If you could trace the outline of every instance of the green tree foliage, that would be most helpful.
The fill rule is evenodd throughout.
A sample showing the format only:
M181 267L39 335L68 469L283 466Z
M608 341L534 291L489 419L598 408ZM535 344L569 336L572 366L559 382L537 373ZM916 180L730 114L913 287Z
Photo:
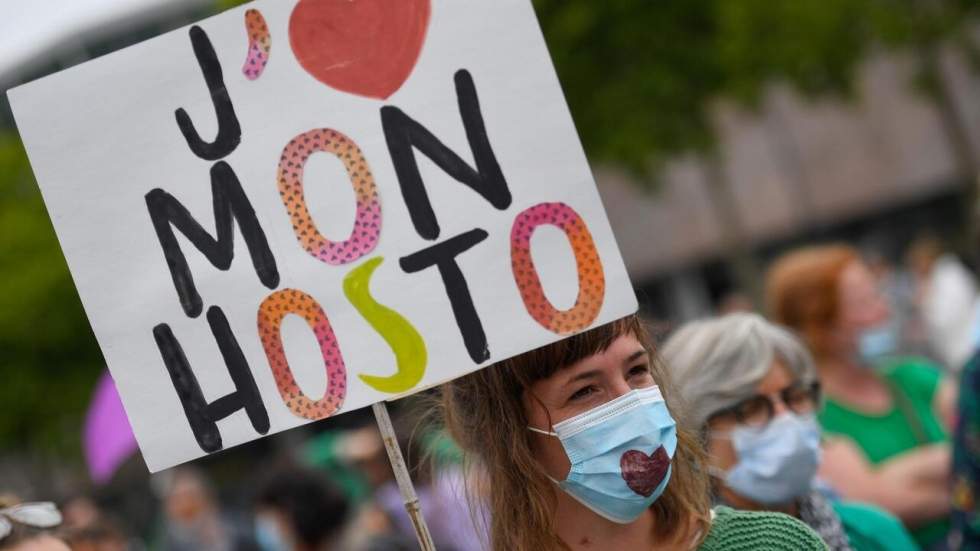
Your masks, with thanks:
M104 364L75 289L20 141L13 131L0 132L0 286L0 362L1 384L0 446L6 449L40 449L74 455L78 453L81 420L95 381Z
M764 86L775 79L788 81L807 94L850 94L857 63L874 47L907 47L920 52L948 39L974 52L963 25L980 7L972 0L533 0L551 55L587 153L595 161L619 164L644 175L668 156L687 151L705 151L714 145L715 139L708 114L712 100L721 97L734 98L747 105L755 105ZM242 4L245 0L216 0L219 11ZM924 84L931 84L930 67L924 67Z
M808 94L849 94L857 63L874 47L907 47L917 51L950 39L967 46L964 24L976 9L976 2L964 0L662 0L651 2L642 0L534 0L540 22L584 145L592 160L620 164L645 174L660 160L680 152L711 149L715 140L708 113L713 99L728 96L749 105L756 103L765 84L775 79L787 80Z

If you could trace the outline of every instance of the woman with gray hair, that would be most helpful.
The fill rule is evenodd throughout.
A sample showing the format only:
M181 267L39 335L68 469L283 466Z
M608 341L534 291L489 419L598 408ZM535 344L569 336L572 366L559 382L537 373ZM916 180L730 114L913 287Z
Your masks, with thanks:
M684 413L681 420L703 436L718 501L740 509L781 511L797 517L819 533L831 550L914 550L919 548L897 518L868 504L830 500L813 487L820 456L820 431L815 415L820 405L820 387L812 357L795 335L755 314L739 313L685 324L662 347L662 357L683 401Z

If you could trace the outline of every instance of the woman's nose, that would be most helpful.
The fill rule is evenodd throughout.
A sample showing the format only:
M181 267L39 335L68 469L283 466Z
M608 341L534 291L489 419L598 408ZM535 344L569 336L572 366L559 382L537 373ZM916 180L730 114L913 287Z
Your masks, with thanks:
M773 405L773 417L780 415L789 411L789 409L782 397L777 394L770 397L770 399Z
M633 390L629 383L624 379L618 378L612 383L611 394L611 399L617 398Z

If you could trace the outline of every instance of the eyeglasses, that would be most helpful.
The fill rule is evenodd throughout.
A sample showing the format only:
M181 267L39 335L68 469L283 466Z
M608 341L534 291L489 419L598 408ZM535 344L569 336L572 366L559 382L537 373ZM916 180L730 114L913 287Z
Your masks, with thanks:
M775 414L777 399L795 414L809 414L815 412L820 401L821 390L819 381L811 383L796 383L772 394L766 395L758 394L741 401L734 405L719 411L709 416L709 420L730 416L734 417L737 423L754 427L764 427L772 420Z

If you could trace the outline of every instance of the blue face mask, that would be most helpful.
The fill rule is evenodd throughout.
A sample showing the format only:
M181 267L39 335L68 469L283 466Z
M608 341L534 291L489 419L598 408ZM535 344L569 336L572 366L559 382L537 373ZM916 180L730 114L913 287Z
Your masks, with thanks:
M259 516L254 520L254 537L259 548L263 551L290 551L290 547L284 540L275 521L270 518Z
M635 520L664 492L670 477L672 460L677 444L675 423L668 410L658 387L653 386L631 391L593 409L556 424L553 433L530 427L533 431L558 437L571 464L571 469L564 481L556 481L562 490L599 515L614 522L626 524Z
M893 323L889 322L879 326L864 330L858 336L858 354L865 365L871 366L875 363L883 358L894 354L898 348L899 335L897 325Z
M726 473L718 473L728 487L739 495L765 505L776 505L787 504L809 493L820 459L820 430L813 415L798 415L787 412L774 418L763 428L737 426L729 435L738 458L737 464Z

